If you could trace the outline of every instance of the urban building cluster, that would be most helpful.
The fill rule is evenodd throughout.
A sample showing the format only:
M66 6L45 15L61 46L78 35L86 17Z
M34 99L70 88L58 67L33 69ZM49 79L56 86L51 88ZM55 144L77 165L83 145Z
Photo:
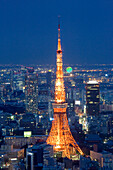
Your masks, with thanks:
M55 98L54 94L56 74L55 65L32 65L28 66L18 65L0 65L0 168L24 169L63 169L78 169L83 170L94 169L101 170L99 169L109 170L113 170L113 65L104 65L64 65L63 68L64 75L65 97L67 105L67 114L69 126L72 134L74 138L86 156L80 155L77 151L75 155L71 155L70 159L61 157L60 152L56 155L54 154L52 145L47 145L46 141L52 125L54 111L52 106Z

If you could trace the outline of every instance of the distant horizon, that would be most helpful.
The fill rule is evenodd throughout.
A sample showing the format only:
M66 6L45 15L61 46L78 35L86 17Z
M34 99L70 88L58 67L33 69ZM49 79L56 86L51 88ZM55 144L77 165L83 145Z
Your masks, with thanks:
M10 64L0 64L0 66L6 66L4 65L9 66L15 66L13 65L18 66L25 66L32 65L30 66L34 65L37 66L35 65L40 66L56 66L56 64L12 64L8 63ZM96 66L100 65L98 66L111 65L112 67L113 64L103 64L105 63L101 64L67 64L65 63L62 65L66 66L64 65L71 66L75 66L76 65L81 66L79 65L83 66L81 65L86 66L88 65L89 66L95 65Z

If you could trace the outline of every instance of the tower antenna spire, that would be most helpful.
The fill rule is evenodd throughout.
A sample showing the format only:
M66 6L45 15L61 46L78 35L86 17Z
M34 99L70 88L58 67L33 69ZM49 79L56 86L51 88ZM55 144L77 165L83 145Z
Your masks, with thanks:
M56 51L60 51L59 50L61 51L61 44L60 33L60 16L58 16L58 50Z
M58 17L58 29L60 29L60 14Z

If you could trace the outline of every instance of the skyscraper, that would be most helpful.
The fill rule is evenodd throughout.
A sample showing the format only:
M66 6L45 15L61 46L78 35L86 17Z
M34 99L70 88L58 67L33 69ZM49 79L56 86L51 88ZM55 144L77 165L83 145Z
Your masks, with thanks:
M29 170L42 170L43 168L43 148L40 146L36 145L35 147L35 145L32 147L27 148L26 155L26 169Z
M100 92L99 83L96 81L89 81L88 83L87 81L86 88L86 111L87 115L92 115L94 116L99 115L99 108L100 96Z
M34 72L32 73L30 73L26 74L25 79L25 100L26 110L27 112L36 113L38 112L38 77L36 73Z
M38 95L39 93L38 100L38 109L41 110L48 110L48 104L50 100L50 90L47 84L42 84L38 86Z
M46 74L47 84L50 88L51 86L51 71L48 71Z

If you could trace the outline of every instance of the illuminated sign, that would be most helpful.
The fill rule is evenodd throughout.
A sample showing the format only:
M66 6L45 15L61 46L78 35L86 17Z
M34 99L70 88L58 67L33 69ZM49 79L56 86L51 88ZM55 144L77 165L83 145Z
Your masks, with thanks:
M31 137L32 133L31 131L24 131L24 137Z
M70 73L72 72L72 68L71 67L67 67L66 70L69 74Z
M76 105L80 105L80 101L77 101L76 99L75 104Z

